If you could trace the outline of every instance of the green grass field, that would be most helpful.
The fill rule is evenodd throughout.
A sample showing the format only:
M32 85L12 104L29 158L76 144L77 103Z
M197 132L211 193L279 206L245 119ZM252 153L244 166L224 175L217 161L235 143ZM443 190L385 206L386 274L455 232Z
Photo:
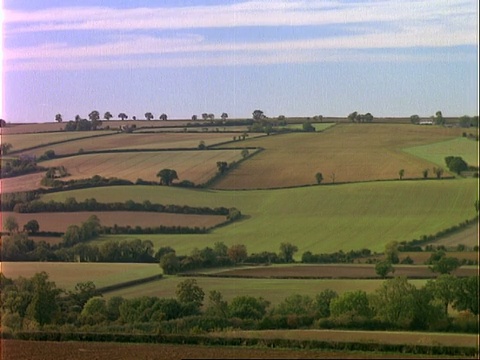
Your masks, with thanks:
M247 218L206 235L154 235L148 236L157 246L172 246L181 254L188 254L195 248L211 247L217 240L229 245L240 243L246 245L249 253L264 251L278 251L280 243L289 242L298 246L298 259L304 251L321 252L367 248L379 252L383 251L385 244L391 241L407 241L437 232L475 216L474 202L477 197L478 183L476 179L374 182L326 186L318 186L278 190L230 191L184 189L174 187L146 186L114 187L71 191L45 195L42 199L60 201L73 196L79 201L93 197L100 202L126 201L130 199L140 202L147 200L158 203L216 207L237 207Z
M38 272L45 271L49 276L50 280L54 281L58 287L73 290L75 286L78 282L93 281L97 288L161 274L163 270L156 264L95 263L72 263L38 262L1 262L0 267L1 271L6 277L15 279L20 276L25 277L30 277Z
M326 289L330 289L335 291L340 294L349 291L362 290L368 293L373 292L382 285L383 280L325 280L285 279L263 279L221 278L193 277L207 295L211 290L216 290L221 292L225 300L229 301L237 296L246 295L258 297L262 297L271 302L272 305L276 305L292 294L308 295L313 297L317 294ZM185 280L185 277L167 276L164 279L107 293L104 297L122 296L130 298L142 296L175 297L175 292L177 284ZM425 284L426 280L409 280L409 282L419 287Z
M436 143L406 148L403 150L408 153L427 160L437 165L446 167L445 161L445 157L450 156L461 156L469 165L478 166L479 164L478 154L479 152L479 142L471 140L462 137Z

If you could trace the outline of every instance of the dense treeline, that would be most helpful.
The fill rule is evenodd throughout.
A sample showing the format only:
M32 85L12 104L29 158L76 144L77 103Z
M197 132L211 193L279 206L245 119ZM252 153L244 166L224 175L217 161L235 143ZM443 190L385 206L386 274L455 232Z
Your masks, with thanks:
M114 333L170 333L191 334L223 329L290 329L304 328L318 329L417 330L461 332L476 333L478 328L478 293L479 277L457 278L450 275L443 275L417 288L404 277L398 277L384 281L380 287L372 293L359 290L339 294L327 288L314 296L291 294L274 306L261 297L239 295L227 302L218 290L209 291L207 300L203 290L194 279L187 279L177 285L175 298L162 298L146 296L126 299L119 296L103 299L92 282L77 284L75 291L69 292L57 288L46 273L39 273L28 279L22 278L11 280L2 276L0 286L2 301L2 325L6 331L18 331L32 329L105 332ZM462 313L452 318L448 312L450 307Z
M362 250L355 251L353 250L346 253L340 250L340 251L332 253L312 254L312 252L308 251L302 254L301 263L322 263L326 264L335 263L353 263L356 259L368 257L371 255L371 250L367 249L360 249Z
M35 160L31 158L25 157L22 157L13 159L10 160L2 161L2 166L0 167L1 171L1 177L4 178L12 177L34 173L43 171L47 170L45 168L38 166Z
M232 210L224 207L213 208L205 207L193 207L186 205L175 205L171 204L165 205L152 203L147 200L142 203L138 203L131 200L123 202L105 203L97 202L95 198L89 198L82 201L78 201L74 198L68 198L63 202L59 202L53 201L45 202L35 199L29 202L17 201L14 199L9 200L9 205L15 203L12 210L19 213L61 212L96 211L139 211L154 212L171 213L188 214L211 215L221 215L228 216Z

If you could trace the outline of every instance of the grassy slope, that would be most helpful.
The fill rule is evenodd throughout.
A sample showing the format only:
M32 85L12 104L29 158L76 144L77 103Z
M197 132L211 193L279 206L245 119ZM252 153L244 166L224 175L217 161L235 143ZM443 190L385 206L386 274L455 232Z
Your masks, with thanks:
M374 251L383 251L385 244L393 240L402 241L437 232L474 216L474 200L477 196L477 179L457 180L402 181L361 183L332 186L319 186L279 190L235 191L194 190L176 188L139 186L102 188L73 191L46 195L44 200L61 200L72 196L80 200L94 196L99 202L133 200L180 204L215 207L219 206L236 207L250 218L219 229L208 235L175 235L147 236L158 246L172 246L181 254L189 253L194 247L212 246L216 241L222 241L229 245L240 243L247 245L248 252L277 251L281 242L290 242L298 246L300 256L304 251L323 252L368 248Z
M340 124L320 133L291 133L246 140L246 146L262 147L266 150L244 163L215 185L219 189L260 189L311 184L315 183L315 173L323 173L324 183L334 182L331 175L335 173L335 182L350 182L374 180L397 179L400 168L405 170L404 178L421 178L423 170L435 164L402 151L403 148L442 141L458 137L460 129L434 127L424 128L412 125L372 124Z
M438 165L445 167L445 157L450 156L461 156L469 165L478 166L479 164L478 154L479 150L479 143L476 141L470 140L466 138L456 138L451 140L430 144L417 146L404 149L405 152L427 160Z
M382 285L383 280L326 280L286 279L251 279L211 278L200 277L196 278L198 284L207 295L212 290L219 290L228 302L233 298L240 295L261 296L267 300L273 305L280 303L287 296L295 293L303 295L308 295L313 297L317 294L326 289L330 289L335 291L340 294L349 291L362 290L368 292L373 292ZM177 284L185 280L185 277L167 277L162 280L152 282L108 293L105 297L122 296L129 298L144 296L175 297L175 292ZM425 284L426 280L409 280L409 282L419 287Z

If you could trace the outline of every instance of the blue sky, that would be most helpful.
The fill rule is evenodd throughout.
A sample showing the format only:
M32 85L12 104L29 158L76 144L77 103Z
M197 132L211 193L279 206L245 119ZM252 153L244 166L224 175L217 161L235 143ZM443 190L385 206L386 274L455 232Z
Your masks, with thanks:
M256 109L262 109L267 116L345 116L353 111L370 112L375 116L430 116L440 109L445 116L478 115L478 1L474 0L282 1L239 1L67 0L3 0L3 96L2 118L12 122L38 122L53 121L56 113L61 113L66 121L78 114L85 118L91 110L110 111L115 116L121 112L143 119L145 112L152 112L156 117L165 112L172 118L189 118L194 114L227 112L230 117L247 118Z

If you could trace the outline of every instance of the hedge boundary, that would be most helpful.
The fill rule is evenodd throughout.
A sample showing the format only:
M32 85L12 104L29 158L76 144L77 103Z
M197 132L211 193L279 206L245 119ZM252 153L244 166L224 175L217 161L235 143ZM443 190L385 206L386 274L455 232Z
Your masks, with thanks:
M136 334L114 333L59 332L37 331L32 332L1 333L0 337L4 339L11 339L41 341L54 341L58 342L67 341L138 343L151 343L158 344L162 343L186 345L221 346L230 346L280 348L314 350L314 349L323 350L352 351L395 353L408 354L463 356L478 356L479 352L476 347L408 344L391 344L353 341L341 342L314 340L282 339L269 339L234 337L225 337L202 335L172 334Z

